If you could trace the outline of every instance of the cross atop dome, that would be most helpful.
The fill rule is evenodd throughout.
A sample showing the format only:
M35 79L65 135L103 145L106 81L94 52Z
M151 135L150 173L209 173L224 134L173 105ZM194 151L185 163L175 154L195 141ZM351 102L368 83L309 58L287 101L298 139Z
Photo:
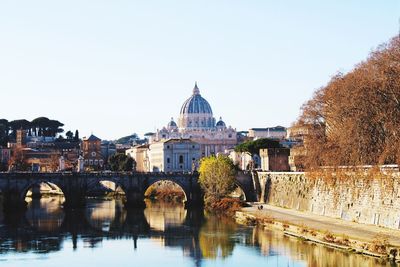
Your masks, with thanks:
M200 94L200 91L197 85L197 80L195 83L195 86L193 90L193 94L196 95Z

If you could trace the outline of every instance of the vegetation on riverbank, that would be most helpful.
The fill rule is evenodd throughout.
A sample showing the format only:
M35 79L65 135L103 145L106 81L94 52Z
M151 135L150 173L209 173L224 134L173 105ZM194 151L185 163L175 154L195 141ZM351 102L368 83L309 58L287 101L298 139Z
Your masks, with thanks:
M165 188L160 188L152 187L146 197L152 200L159 200L167 202L183 202L185 198L185 195L183 191L179 189L173 188L169 188L163 187Z
M211 212L218 213L223 213L227 215L232 215L247 204L239 199L230 197L230 195L234 190L236 186L235 183L236 169L231 159L225 156L213 156L202 159L199 170L200 174L199 181L200 185L204 192L205 209Z
M206 210L217 214L224 214L229 216L233 216L236 212L241 210L244 207L248 207L247 203L237 198L232 198L226 197L228 198L223 198L220 200L214 201L216 202L209 203L205 206Z
M304 164L307 169L314 169L320 166L347 166L393 164L400 164L400 158L400 115L400 37L395 37L389 42L380 46L379 48L372 52L367 60L359 64L351 71L346 74L340 73L336 74L327 85L316 91L312 99L303 105L301 115L295 126L301 127L306 134L304 142Z
M145 193L145 197L151 200L159 200L165 202L177 202L182 203L186 198L185 194L181 187L178 185L172 182L168 181L160 181L150 186Z

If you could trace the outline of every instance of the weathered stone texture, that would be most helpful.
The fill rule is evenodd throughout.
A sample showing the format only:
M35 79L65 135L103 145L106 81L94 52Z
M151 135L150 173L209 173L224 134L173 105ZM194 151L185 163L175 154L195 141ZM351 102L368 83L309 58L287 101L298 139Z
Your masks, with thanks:
M380 173L374 175L360 172L354 173L347 173L341 176L332 175L328 178L315 177L304 173L294 172L260 172L259 176L262 192L261 201L276 206L310 212L321 215L338 218L345 220L378 225L396 229L400 229L400 176L399 172L393 172L384 174Z

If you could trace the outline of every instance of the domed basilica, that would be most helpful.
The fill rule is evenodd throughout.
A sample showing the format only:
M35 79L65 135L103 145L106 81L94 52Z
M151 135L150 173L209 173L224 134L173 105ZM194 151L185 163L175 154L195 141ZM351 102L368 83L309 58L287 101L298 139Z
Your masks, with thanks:
M169 139L190 139L196 143L200 144L202 156L208 156L213 154L222 153L226 150L234 147L237 143L236 130L231 127L227 127L221 117L217 123L213 115L212 108L206 99L201 96L200 91L196 83L191 96L183 103L178 120L178 125L172 118L167 126L156 132L151 138L150 142L157 142Z

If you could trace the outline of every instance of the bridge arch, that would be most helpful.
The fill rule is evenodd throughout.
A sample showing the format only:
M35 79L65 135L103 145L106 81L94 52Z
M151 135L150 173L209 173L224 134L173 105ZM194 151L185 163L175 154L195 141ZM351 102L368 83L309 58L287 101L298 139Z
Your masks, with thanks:
M245 199L243 200L246 201L250 201L248 200L252 199L252 195L248 192L243 184L237 180L235 180L235 185L243 194Z
M180 188L184 195L184 201L186 202L189 200L190 194L189 190L180 182L172 178L160 177L161 178L151 179L151 180L143 189L144 194L154 185L161 182L167 182L172 183Z
M42 184L46 184L52 186L54 186L62 192L65 198L65 192L62 185L56 181L50 181L46 179L39 179L37 180L30 180L27 184L22 187L22 190L20 190L18 198L22 201L25 201L28 191L36 186L40 186Z
M115 186L114 191L115 191L119 188L122 190L125 195L126 195L128 191L127 192L128 188L120 181L121 180L114 177L101 177L97 179L92 179L88 181L87 186L87 190L88 192L93 189L97 186L101 185L106 186L102 183L107 182L112 182Z

